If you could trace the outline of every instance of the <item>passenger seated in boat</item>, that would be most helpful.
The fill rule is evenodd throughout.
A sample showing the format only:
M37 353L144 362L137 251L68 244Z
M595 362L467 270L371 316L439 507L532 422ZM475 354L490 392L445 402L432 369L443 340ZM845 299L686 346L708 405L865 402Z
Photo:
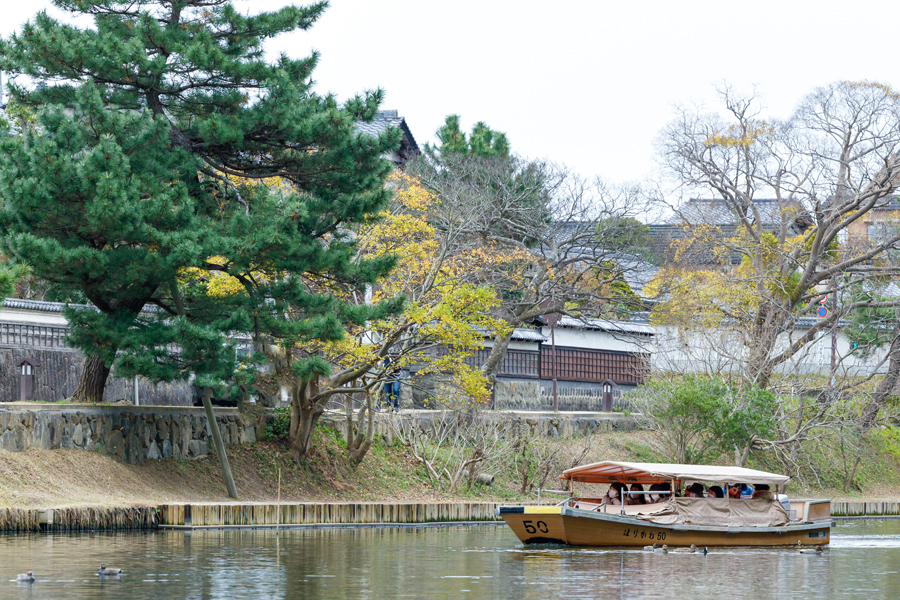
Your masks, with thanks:
M751 499L753 494L753 488L745 483L733 483L729 486L728 493L728 497L734 499Z
M607 493L603 500L602 504L619 506L622 505L622 499L623 495L622 492L626 489L625 485L619 482L616 482L611 484Z
M719 486L711 486L707 492L707 498L724 498L725 495L723 489Z
M627 485L623 483L618 482L613 484L618 493L618 497L622 504L626 505L630 504L629 500L628 489Z
M752 495L752 499L763 499L774 500L775 498L774 493L770 490L770 486L766 484L758 484Z
M627 499L627 504L632 505L642 505L647 503L647 500L645 494L643 494L644 490L643 486L637 483L633 483L630 488L630 492L642 492L635 495L629 495Z
M696 482L686 489L685 497L692 498L702 498L706 496L705 491L703 486L700 482Z
M649 489L650 492L666 492L670 490L670 485L667 483L657 483L651 485ZM663 493L657 493L655 494L650 494L650 503L664 502L669 499L669 494Z

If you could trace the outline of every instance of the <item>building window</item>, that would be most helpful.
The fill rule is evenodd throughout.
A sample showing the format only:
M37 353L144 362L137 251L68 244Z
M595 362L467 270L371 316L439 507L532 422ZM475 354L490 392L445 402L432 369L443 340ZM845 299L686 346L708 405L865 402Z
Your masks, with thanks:
M510 377L533 378L538 378L539 372L540 354L537 352L533 352L518 350L508 350L496 375ZM479 367L484 364L490 354L491 348L485 348L479 350L465 361L472 366Z
M649 355L641 353L629 353L567 348L556 348L556 376L557 380L601 383L608 380L620 384L643 384L648 375L647 368ZM541 365L541 379L549 380L553 378L553 350L546 345L542 348Z

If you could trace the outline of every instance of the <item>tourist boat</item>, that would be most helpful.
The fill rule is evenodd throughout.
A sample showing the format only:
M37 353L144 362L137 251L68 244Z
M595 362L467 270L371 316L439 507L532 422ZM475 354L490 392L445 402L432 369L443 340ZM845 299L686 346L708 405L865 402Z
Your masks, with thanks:
M790 500L788 509L782 501L783 496L772 499L687 498L675 497L649 504L622 506L603 504L601 498L578 497L573 496L554 506L501 506L496 511L523 543L558 543L577 546L647 546L655 543L669 547L706 546L771 546L826 545L830 540L830 500ZM668 482L674 491L687 481L714 484L735 483L781 485L788 483L790 477L746 468L693 465L620 462L607 461L577 467L564 471L559 479L568 480L571 494L576 482L600 484L622 483L629 487L634 483L645 485Z

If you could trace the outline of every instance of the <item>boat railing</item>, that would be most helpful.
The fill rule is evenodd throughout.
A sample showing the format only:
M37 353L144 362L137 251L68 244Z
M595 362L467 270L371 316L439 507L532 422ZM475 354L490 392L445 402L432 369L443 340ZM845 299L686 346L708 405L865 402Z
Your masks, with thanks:
M643 513L650 504L632 504L630 505L612 504L608 502L606 497L595 498L589 497L570 497L556 505L588 511L618 514L625 516L630 516ZM667 491L654 491L653 494L666 495L672 493ZM628 492L628 494L633 495L649 494L651 492ZM659 502L661 507L663 502Z
M537 491L538 496L537 501L538 505L541 505L541 494L544 493L563 495L570 496L571 492L566 490L542 489L538 488ZM568 499L556 504L559 506L563 506Z

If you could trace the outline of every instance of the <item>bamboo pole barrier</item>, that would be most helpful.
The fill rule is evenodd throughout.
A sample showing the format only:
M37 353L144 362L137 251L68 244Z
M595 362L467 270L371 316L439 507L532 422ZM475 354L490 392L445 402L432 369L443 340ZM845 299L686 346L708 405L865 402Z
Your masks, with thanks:
M281 483L281 470L279 466L278 471L278 482L277 497L276 520L276 535L278 534L281 511L280 491Z

